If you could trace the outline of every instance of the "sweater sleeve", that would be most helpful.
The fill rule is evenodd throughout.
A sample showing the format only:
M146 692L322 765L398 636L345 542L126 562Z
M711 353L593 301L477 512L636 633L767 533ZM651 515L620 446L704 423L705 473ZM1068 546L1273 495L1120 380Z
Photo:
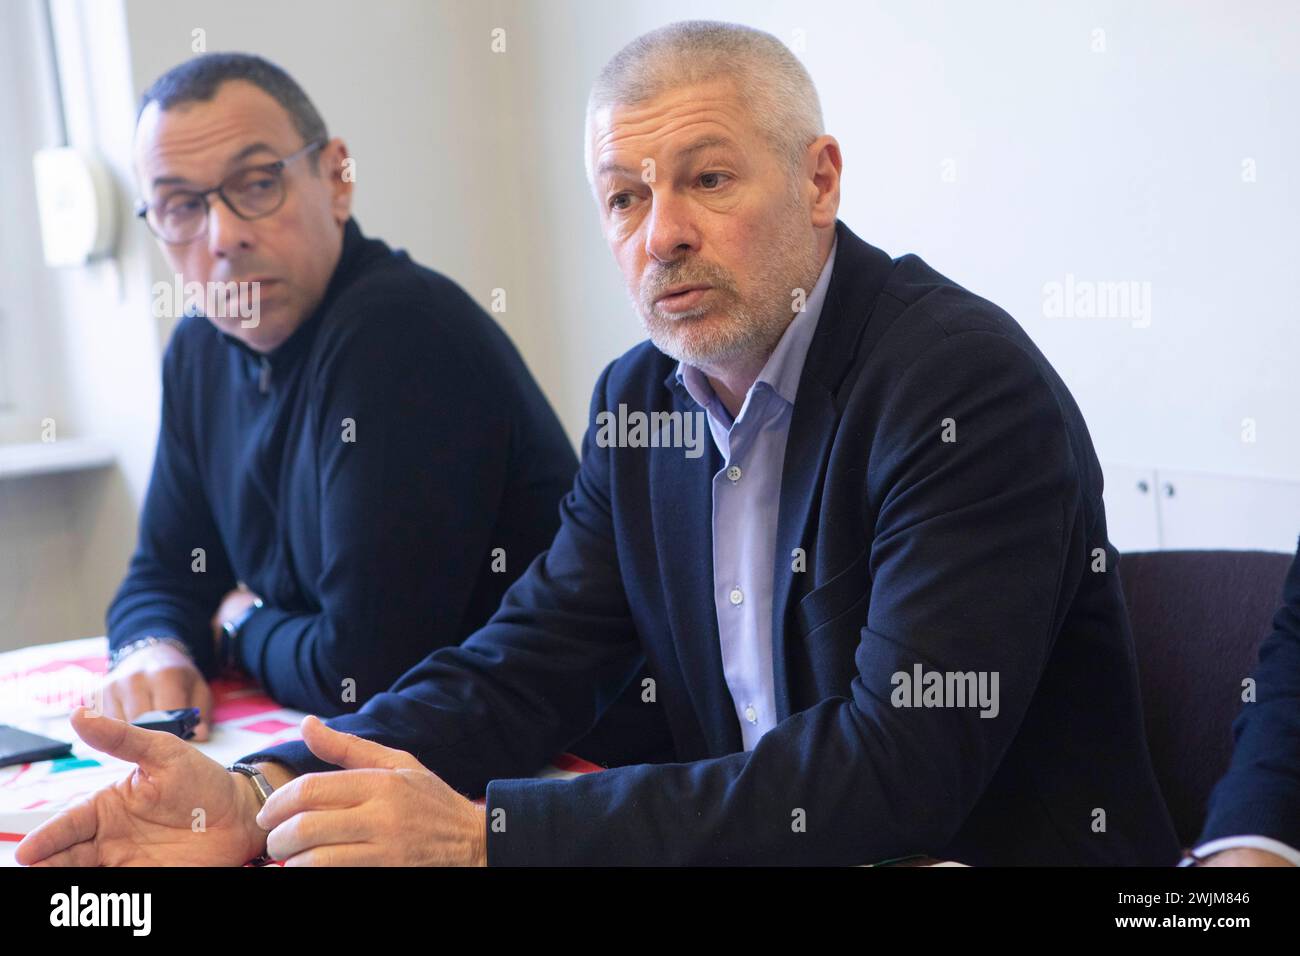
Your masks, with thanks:
M184 413L182 333L179 328L164 357L161 421L153 468L142 512L137 547L124 580L107 612L109 650L147 634L177 638L189 647L202 673L211 678L215 667L215 649L209 621L224 594L237 584L211 511L198 467L192 417Z

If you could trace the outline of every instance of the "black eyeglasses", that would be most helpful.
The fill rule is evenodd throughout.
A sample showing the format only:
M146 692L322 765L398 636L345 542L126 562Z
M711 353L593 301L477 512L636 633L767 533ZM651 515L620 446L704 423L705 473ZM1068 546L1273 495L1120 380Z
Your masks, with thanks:
M289 156L271 163L248 167L235 172L216 186L203 191L179 190L170 193L156 204L140 201L135 208L136 216L145 220L151 231L161 240L172 245L186 244L206 234L210 208L209 196L215 192L234 214L245 220L253 220L269 216L281 207L286 197L283 173L286 166L303 156L326 145L324 140L316 139Z

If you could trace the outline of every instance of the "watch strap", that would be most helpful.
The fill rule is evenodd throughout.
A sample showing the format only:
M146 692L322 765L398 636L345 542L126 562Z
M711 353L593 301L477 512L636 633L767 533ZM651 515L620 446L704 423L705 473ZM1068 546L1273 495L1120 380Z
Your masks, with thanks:
M274 789L261 771L253 765L240 762L237 762L225 768L230 772L242 774L248 778L258 798L259 806L265 806L267 800ZM262 866L274 861L267 853L263 853L249 862L245 865Z
M236 664L237 652L236 648L239 635L241 630L256 611L263 607L264 603L259 596L234 619L222 623L222 637L219 656L221 665L227 668L232 667Z

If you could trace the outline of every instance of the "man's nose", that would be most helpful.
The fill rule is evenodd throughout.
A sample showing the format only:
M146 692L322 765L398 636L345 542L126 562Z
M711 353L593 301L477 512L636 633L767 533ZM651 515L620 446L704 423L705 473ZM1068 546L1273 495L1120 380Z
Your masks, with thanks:
M252 247L254 234L254 224L236 215L226 202L220 197L214 194L210 198L208 215L207 240L211 255L216 258L229 256Z
M700 237L687 202L667 192L653 197L645 244L647 255L663 262L675 261L688 252L699 250Z

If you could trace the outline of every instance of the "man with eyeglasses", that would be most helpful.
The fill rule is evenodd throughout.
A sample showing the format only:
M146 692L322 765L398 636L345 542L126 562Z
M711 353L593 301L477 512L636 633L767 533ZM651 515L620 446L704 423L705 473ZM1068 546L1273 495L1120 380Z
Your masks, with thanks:
M362 233L350 214L352 187L345 142L331 137L299 84L272 63L244 54L209 54L184 63L159 78L143 96L134 145L142 199L136 208L180 281L207 291L175 329L165 358L161 430L136 553L107 615L111 664L102 711L127 720L149 710L198 706L203 713L196 739L209 737L212 699L207 679L231 666L254 676L278 703L326 715L355 710L437 647L459 643L495 611L509 585L549 543L559 524L558 505L572 484L577 459L555 415L508 338L459 286ZM601 728L572 749L604 763L624 759ZM606 728L635 704L635 719L655 720L632 686Z

